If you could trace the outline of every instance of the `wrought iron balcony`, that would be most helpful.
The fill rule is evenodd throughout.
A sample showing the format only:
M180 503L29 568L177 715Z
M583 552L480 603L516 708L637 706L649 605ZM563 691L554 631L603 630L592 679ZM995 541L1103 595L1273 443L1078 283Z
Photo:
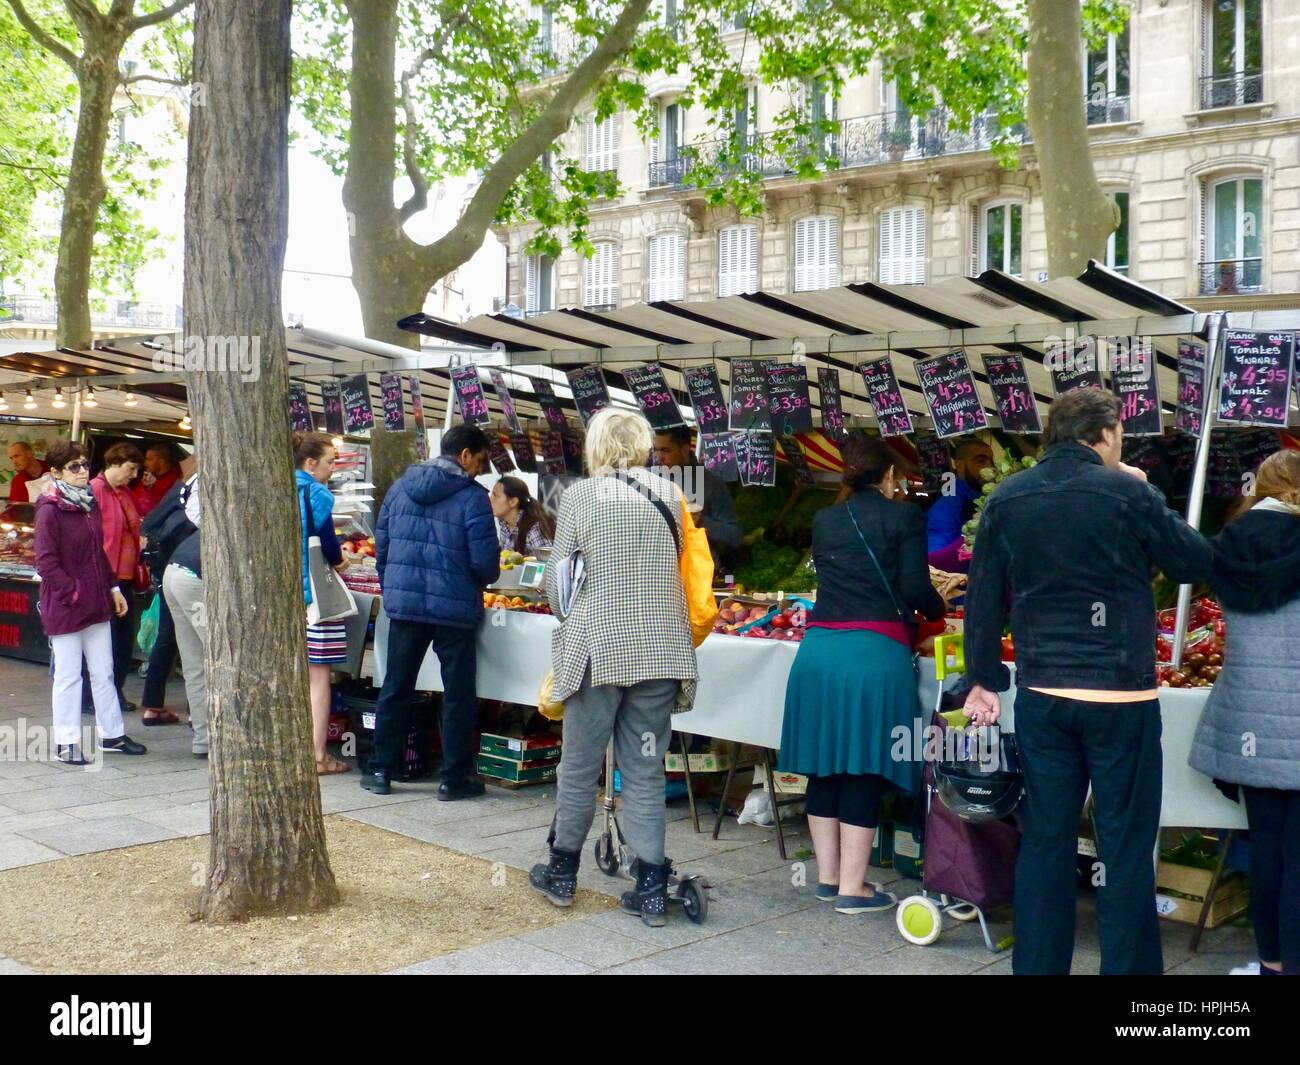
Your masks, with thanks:
M1262 258L1251 259L1206 261L1199 264L1200 274L1200 295L1258 294L1263 291L1262 276Z
M1228 74L1212 75L1201 78L1201 106L1203 110L1252 104L1261 102L1263 98L1262 89L1262 71L1239 71Z
M708 141L684 147L672 158L650 163L648 186L682 188L694 186L686 177L697 165L715 169L722 180L744 173L755 173L767 178L794 174L799 158L811 158L831 169L844 169L989 149L998 135L1001 126L996 116L980 116L966 132L949 129L949 112L939 109L921 119L887 113L822 123L822 129L794 140L757 134L738 150L728 141ZM1023 126L1012 129L1013 139L1029 142Z
M588 37L582 37L571 31L557 31L537 37L529 43L529 55L534 62L552 72L568 69L582 60L594 47L595 41Z
M178 305L122 299L107 299L99 309L92 303L91 324L96 327L116 327L120 328L174 330L182 327L182 311ZM0 299L0 322L22 321L45 324L57 322L57 307L55 302L40 296L25 294L16 294Z
M1130 97L1113 94L1101 94L1088 97L1086 101L1087 121L1089 125L1129 122L1130 118Z

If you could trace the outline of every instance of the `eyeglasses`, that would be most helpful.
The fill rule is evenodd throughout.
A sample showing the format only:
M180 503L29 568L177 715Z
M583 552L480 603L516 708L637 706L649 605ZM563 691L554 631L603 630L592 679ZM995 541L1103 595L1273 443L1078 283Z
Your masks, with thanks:
M89 470L89 463L82 461L68 462L64 467L64 472L77 473Z

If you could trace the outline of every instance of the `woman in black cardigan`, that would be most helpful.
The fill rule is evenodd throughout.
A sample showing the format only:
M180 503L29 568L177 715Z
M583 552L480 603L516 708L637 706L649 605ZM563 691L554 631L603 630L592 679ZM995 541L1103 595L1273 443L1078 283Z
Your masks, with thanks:
M788 679L780 759L781 769L808 775L807 811L818 867L817 898L835 902L838 913L856 914L890 909L897 899L865 883L865 874L887 781L913 791L917 767L911 760L893 758L901 727L910 738L921 717L912 652L914 612L934 621L944 615L944 601L931 585L924 515L918 508L893 501L897 488L893 456L883 441L860 432L851 433L841 449L849 498L815 515L812 553L818 576L817 602Z

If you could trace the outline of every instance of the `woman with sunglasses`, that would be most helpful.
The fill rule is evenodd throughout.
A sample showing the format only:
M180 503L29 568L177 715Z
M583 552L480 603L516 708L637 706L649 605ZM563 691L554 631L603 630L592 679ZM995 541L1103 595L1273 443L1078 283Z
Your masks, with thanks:
M46 458L55 481L36 500L36 567L41 579L39 602L42 624L50 639L54 665L53 702L54 734L57 760L70 765L87 765L81 746L81 709L82 663L84 657L93 693L101 752L140 755L147 749L126 736L114 676L111 618L125 616L128 608L104 550L101 516L89 485L89 463L86 449L76 442L59 440L49 450Z

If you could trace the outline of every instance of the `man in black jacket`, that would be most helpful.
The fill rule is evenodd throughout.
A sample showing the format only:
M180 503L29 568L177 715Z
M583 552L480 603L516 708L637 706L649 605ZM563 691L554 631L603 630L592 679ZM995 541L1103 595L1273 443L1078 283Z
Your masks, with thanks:
M1162 954L1154 902L1154 855L1161 800L1161 724L1155 664L1155 606L1151 581L1153 565L1178 582L1205 580L1211 568L1209 543L1171 510L1139 469L1123 465L1119 400L1100 389L1082 389L1056 399L1044 440L1047 450L1037 465L1001 483L983 509L975 546L966 611L966 652L972 687L965 711L978 724L992 724L1001 712L997 693L1008 689L1011 675L1001 661L1000 642L1008 610L1016 653L1015 730L1026 780L1022 840L1016 874L1014 971L1018 974L1068 974L1073 950L1076 901L1076 836L1083 803L1091 783L1098 836L1097 892L1103 974L1160 974Z

